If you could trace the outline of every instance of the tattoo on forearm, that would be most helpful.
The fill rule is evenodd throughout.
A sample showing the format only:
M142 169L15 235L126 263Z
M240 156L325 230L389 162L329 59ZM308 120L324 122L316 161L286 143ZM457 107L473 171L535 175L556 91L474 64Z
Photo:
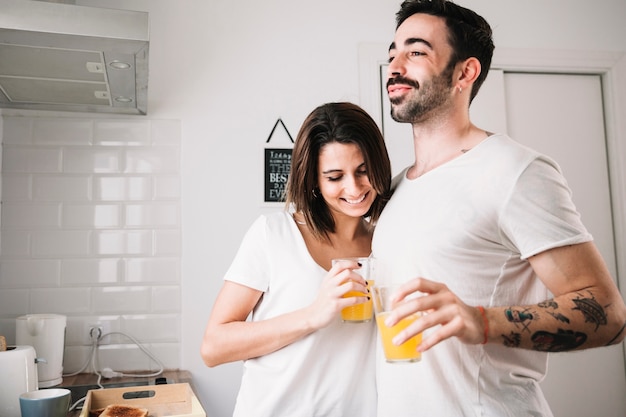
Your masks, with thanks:
M514 323L518 328L518 324L522 326L522 331L526 331L530 333L528 326L530 325L530 321L534 319L532 312L530 312L528 308L522 310L509 308L504 310L504 313L508 321Z
M507 320L522 331L519 333L511 331L509 335L502 334L503 345L509 347L520 347L522 339L521 334L525 331L532 334L531 339L534 351L556 352L574 350L586 342L588 335L578 330L557 329L556 332L544 330L531 331L530 326L535 322L534 328L544 312L560 322L570 324L570 318L559 311L559 304L553 299L538 303L539 310L534 311L530 309L533 307L521 308L510 307L504 310L504 314ZM575 305L570 311L580 311L584 317L585 323L591 323L595 325L595 332L602 325L608 325L607 314L605 310L610 304L602 307L591 291L587 291L588 295L581 293L576 293L576 297L571 300ZM626 329L626 322L618 333L607 345L611 344L621 336Z
M538 331L533 334L531 339L533 343L533 349L540 351L551 352L556 352L572 350L582 345L587 340L587 335L583 333L570 330L557 329L557 333L553 333L545 331Z
M603 307L595 300L595 298L591 292L589 292L590 298L583 298L583 294L577 293L578 297L571 300L577 305L571 310L579 310L585 318L585 323L590 322L595 324L595 330L597 331L600 325L606 325L608 321L606 313L604 309L610 305Z
M557 309L558 307L558 303L556 303L552 298L551 300L547 300L539 303L538 306L544 308L548 308Z
M548 311L546 312L549 314L557 320L566 323L570 324L570 320L565 316L559 313L556 313Z
M558 307L558 303L553 300L548 300L538 304L538 306L545 309L546 313L550 315L557 320L569 324L570 322L569 318L558 312L554 311L549 311L550 309L555 311Z
M521 342L521 335L518 333L511 332L508 336L506 335L502 335L503 341L504 346L509 347L519 347Z

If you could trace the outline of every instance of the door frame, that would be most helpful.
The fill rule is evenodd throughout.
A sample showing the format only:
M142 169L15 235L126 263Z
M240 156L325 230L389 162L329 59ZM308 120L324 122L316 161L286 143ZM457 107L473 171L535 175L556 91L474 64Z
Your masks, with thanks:
M611 196L612 220L614 231L614 241L617 276L615 277L623 298L626 299L626 118L618 116L626 114L626 52L598 51L550 50L507 48L495 48L491 68L511 72L576 74L592 74L599 75L601 79L605 119L609 187ZM380 86L382 82L380 68L388 63L387 48L384 43L364 43L359 45L359 83L360 104L374 119L383 131L382 102L387 97L382 97ZM624 356L626 361L626 344L623 345Z

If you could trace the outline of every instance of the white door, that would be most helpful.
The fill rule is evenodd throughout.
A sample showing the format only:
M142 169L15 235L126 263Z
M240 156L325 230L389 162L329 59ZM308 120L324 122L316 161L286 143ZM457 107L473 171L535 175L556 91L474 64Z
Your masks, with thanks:
M573 192L573 197L585 224L592 234L612 273L616 277L616 264L604 125L601 79L595 75L514 73L492 70L471 108L472 119L476 125L490 131L507 133L515 139L552 157L559 163ZM551 354L548 375L542 383L542 387L556 417L577 416L626 417L626 376L623 349L621 345L580 352ZM395 123L389 116L389 104L381 82L382 110L382 127L390 151L394 174L413 161L412 143L410 125ZM384 64L381 69L383 75L386 70Z

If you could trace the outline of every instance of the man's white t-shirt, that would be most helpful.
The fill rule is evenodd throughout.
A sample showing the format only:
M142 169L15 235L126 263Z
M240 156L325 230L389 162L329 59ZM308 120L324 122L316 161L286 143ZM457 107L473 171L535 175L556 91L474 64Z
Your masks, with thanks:
M499 306L532 305L547 299L551 296L525 259L550 248L585 242L592 239L582 224L571 198L571 193L557 165L550 159L515 142L505 135L493 135L466 153L413 180L406 179L406 171L398 176L394 194L383 212L374 232L373 255L379 262L393 266L396 280L405 281L418 276L444 283L468 305ZM547 353L506 347L500 344L466 345L451 337L424 353L421 362L408 364L388 364L379 350L377 361L377 377L379 400L379 417L440 416L552 416L539 385L547 369ZM518 333L528 332L522 319L518 324Z

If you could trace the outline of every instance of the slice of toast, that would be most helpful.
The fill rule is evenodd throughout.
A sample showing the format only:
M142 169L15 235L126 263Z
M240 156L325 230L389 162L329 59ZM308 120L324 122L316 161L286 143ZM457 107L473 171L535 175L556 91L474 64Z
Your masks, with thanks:
M111 404L106 407L99 415L99 417L148 417L148 409L142 408L120 404Z

